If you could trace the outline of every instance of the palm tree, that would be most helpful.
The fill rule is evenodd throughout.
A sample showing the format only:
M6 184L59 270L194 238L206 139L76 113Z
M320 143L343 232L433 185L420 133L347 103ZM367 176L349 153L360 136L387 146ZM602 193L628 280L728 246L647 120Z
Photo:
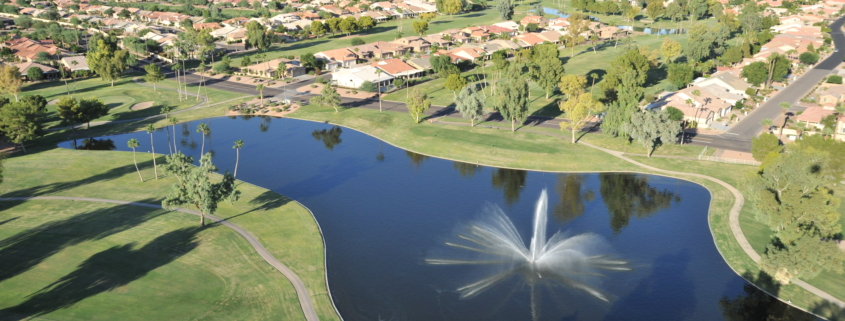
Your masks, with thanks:
M239 161L239 150L243 147L244 143L243 140L236 140L233 146L234 149L236 149L236 162L233 177L236 178Z
M136 147L140 146L139 142L135 139L131 139L127 142L127 146L133 150L133 161L140 178L141 182L143 182L143 178L138 167L136 157Z
M795 130L796 128L797 135L796 139L800 138L803 133L809 129L809 128L806 123L802 122L797 122L794 124Z
M285 63L284 62L280 62L276 70L276 77L279 79L285 78L285 76L287 68Z
M598 77L599 76L595 73L590 73L589 76L592 80L591 90L591 94L593 93L593 89L595 84L595 81Z
M261 107L264 107L263 100L263 93L264 85L262 84L258 84L256 88L257 91L259 92L261 101Z
M204 141L206 136L211 134L210 133L210 127L205 123L200 123L197 127L196 131L202 135L201 155L204 154Z
M171 127L173 134L173 149L178 151L176 143L176 139L175 124L178 123L178 119L176 117L168 119L168 123L172 126ZM170 141L168 139L168 145L170 145Z
M154 147L153 134L156 130L156 128L152 125L154 124L148 124L146 128L146 131L150 134L151 144L151 149L154 163L154 167L155 179L158 179L157 174L157 167L155 154Z
M382 112L381 93L380 89L381 87L381 83L380 78L383 71L381 69L377 68L375 68L375 72L377 76L376 83L377 89L378 91L379 107L380 112Z
M181 86L181 82L180 77L179 70L181 66L178 61L172 65L171 68L175 73L176 78L177 82L177 93L180 102L182 101Z
M765 128L768 133L770 131L772 126L773 126L773 122L772 119L766 118L761 121L761 126L762 124Z
M204 62L200 62L200 63L197 69L200 75L201 79L198 85L198 89L196 101L200 99L200 91L204 83L204 74L205 68L206 66Z
M782 114L784 117L784 121L782 126L781 127L780 132L780 136L782 136L782 134L783 130L786 125L788 119L787 116L787 110L793 106L790 103L786 102L782 102L778 104L780 106L782 110Z

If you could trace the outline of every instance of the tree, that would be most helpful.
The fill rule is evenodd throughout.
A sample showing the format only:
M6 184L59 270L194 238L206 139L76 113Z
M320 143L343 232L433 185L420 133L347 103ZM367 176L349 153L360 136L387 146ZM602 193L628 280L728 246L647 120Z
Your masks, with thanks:
M238 168L239 160L239 153L240 149L244 146L244 144L243 140L236 140L233 145L233 149L236 149L236 162L234 170L233 178L236 178Z
M409 91L408 97L406 103L409 113L413 116L416 123L419 123L421 117L423 113L429 109L431 105L431 101L426 94L417 89L414 89Z
M18 95L21 91L21 88L23 84L23 80L20 71L15 65L8 64L0 67L0 90L5 92L14 96L16 101L18 101Z
M650 157L659 142L665 144L672 144L677 143L677 137L681 132L680 122L671 120L669 114L665 112L655 112L648 111L644 112L634 112L631 117L631 121L627 123L625 131L631 138L641 141L648 151L648 157Z
M583 37L581 34L586 31L589 26L590 20L589 22L588 18L580 14L572 14L569 18L570 25L567 30L567 34L563 36L565 40L567 46L571 47L571 53L570 57L574 57L574 51L575 47L582 41Z
M0 131L12 142L21 146L22 150L26 153L25 142L36 138L42 135L42 125L46 112L44 107L34 103L26 101L20 101L12 103L7 103L0 108Z
M536 66L534 74L537 84L544 89L546 96L546 100L551 95L564 73L564 68L563 64L559 58L560 54L557 45L549 43L545 43L535 46L532 50L532 57L533 61Z
M240 64L241 67L247 67L252 63L251 60L250 56L244 56L241 61Z
M459 74L450 74L447 78L443 88L453 91L453 98L457 100L457 91L462 89L462 88L466 87L467 83L466 79Z
M758 61L750 64L746 66L742 69L741 76L747 79L747 81L755 86L759 86L768 79L768 71L767 64L763 62Z
M201 134L202 139L201 148L201 155L204 154L204 143L205 137L210 135L211 133L210 127L205 123L201 123L196 127L196 132Z
M729 65L733 65L739 62L743 59L743 54L739 46L732 46L726 50L722 58L723 63Z
M665 64L672 63L677 56L681 55L682 47L680 43L672 39L667 37L661 45L660 49L660 53L663 58L663 63Z
M270 34L268 34L267 29L257 21L253 20L246 24L247 34L247 44L252 47L256 48L260 51L264 51L269 48L272 41L272 38Z
M464 119L469 119L471 122L471 126L474 126L475 121L481 119L484 114L484 100L474 86L470 86L464 88L457 97L455 109L461 114Z
M140 179L142 183L143 182L143 178L141 174L137 164L136 153L136 147L140 146L138 140L133 138L134 139L130 139L127 143L127 146L133 150L133 161Z
M783 147L778 137L770 133L764 133L756 137L752 137L752 150L751 150L753 158L758 161L762 161L771 153L780 153L783 151Z
M569 95L570 99L565 102L561 102L559 105L560 110L564 112L569 120L568 126L571 128L572 144L576 143L576 132L580 130L593 115L602 111L604 107L602 103L594 99L591 93L583 93L583 92L574 97ZM564 122L560 122L561 131L568 125Z
M461 0L443 0L443 8L444 10L442 12L451 16L454 14L458 13L463 9L463 5Z
M116 46L106 42L102 39L99 39L95 50L89 51L86 55L86 59L91 69L95 72L100 75L103 80L111 82L111 86L114 86L114 83L127 68L127 62L128 52L125 50L115 50Z
M158 179L157 174L157 169L156 158L154 148L153 134L156 130L156 128L152 125L154 124L148 124L146 128L145 127L146 132L150 135L151 143L152 159L153 157L154 167L155 179L157 180Z
M511 0L498 0L497 4L496 9L500 16L501 20L509 20L512 18L514 11L514 7Z
M148 82L152 82L154 85L154 91L156 91L156 83L165 79L165 74L161 71L161 67L156 64L149 64L144 67L144 69L148 73L144 75L144 80Z
M368 16L362 16L357 20L357 25L362 29L366 30L370 29L376 25L375 21L372 17Z
M60 100L56 103L57 109L57 113L60 118L70 123L71 123L71 128L73 131L75 123L81 123L80 118L77 114L78 110L78 101L74 98L70 96L66 96L59 99Z
M826 82L828 83L837 84L842 84L842 77L837 75L833 75L829 76Z
M310 29L312 33L316 36L321 36L325 34L327 32L326 27L321 21L314 21L311 23L311 27Z
M512 131L515 131L515 125L517 122L522 123L527 115L529 102L528 97L528 84L520 79L509 77L498 85L495 93L491 96L492 100L491 104L493 108L501 114L504 119L511 122Z
M27 69L27 77L28 77L30 81L38 81L43 79L44 75L42 70L38 67L31 67Z
M224 173L221 181L211 184L210 174L218 171L217 167L211 162L211 153L205 154L201 157L199 166L192 166L193 158L178 152L173 155L167 157L167 162L164 168L165 172L171 174L177 178L177 182L173 187L171 191L162 203L162 207L172 210L179 206L192 205L200 214L200 223L203 228L205 215L213 215L216 211L218 204L224 200L236 201L241 194L235 187L236 183L234 177L228 171Z
M668 70L667 79L678 88L682 88L692 82L694 74L693 66L687 63L670 63Z
M311 103L320 105L328 107L333 107L338 114L339 110L341 100L338 92L333 88L326 83L321 91L321 95L311 98Z
M799 56L799 61L804 64L809 65L815 64L819 59L819 55L808 51L803 53Z
M256 91L258 91L260 95L261 105L262 108L264 106L263 101L263 95L264 85L262 84L258 84L256 88Z
M364 81L358 88L359 91L370 92L375 92L378 90L376 84L371 81Z
M571 100L575 97L579 95L583 92L586 85L586 77L579 75L569 74L562 77L558 86L561 92L566 95L569 100Z
M422 37L428 29L428 24L429 23L424 20L415 20L417 21L413 21L412 26L415 32L421 36Z
M348 17L346 18L341 20L338 25L339 29L348 36L350 33L355 32L358 30L357 19L356 21L354 17Z
M647 15L651 18L653 22L657 22L657 19L662 16L665 12L665 8L662 1L650 1L646 8Z

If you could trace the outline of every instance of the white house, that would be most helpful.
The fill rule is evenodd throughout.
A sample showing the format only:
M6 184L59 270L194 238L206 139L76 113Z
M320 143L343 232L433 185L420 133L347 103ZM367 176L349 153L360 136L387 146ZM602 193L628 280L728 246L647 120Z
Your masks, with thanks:
M751 86L742 79L728 72L720 72L715 74L714 74L702 81L696 83L697 86L702 87L706 87L710 85L716 85L725 88L728 92L744 96L745 96L745 90Z
M331 83L338 86L350 88L359 88L364 82L369 81L382 87L388 86L394 77L384 72L378 73L375 67L367 65L359 65L352 68L346 69L339 69L333 73Z

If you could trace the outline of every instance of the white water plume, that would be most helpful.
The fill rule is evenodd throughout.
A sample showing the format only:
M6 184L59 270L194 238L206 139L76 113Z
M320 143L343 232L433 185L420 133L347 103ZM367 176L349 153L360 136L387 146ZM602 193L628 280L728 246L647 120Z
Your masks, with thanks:
M475 258L426 258L426 263L436 265L500 265L503 271L458 288L462 298L472 297L515 275L521 275L532 286L542 280L559 284L583 291L603 301L609 301L609 297L594 285L596 279L608 271L626 271L631 270L626 261L610 258L603 253L609 253L610 245L600 236L593 233L586 233L568 237L559 231L547 239L546 235L548 198L547 192L543 190L536 204L533 223L533 235L527 248L524 243L515 226L499 207L492 206L486 210L489 217L470 224L456 236L456 240L444 243L448 246L477 253Z

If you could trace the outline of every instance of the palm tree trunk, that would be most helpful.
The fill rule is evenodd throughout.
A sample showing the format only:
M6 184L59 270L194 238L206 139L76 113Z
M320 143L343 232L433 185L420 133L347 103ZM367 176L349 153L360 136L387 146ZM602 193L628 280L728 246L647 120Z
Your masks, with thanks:
M135 149L133 146L133 161L134 163L140 179L141 181L142 183L143 181L143 177L142 177L139 169L137 163Z
M239 148L236 148L236 161L233 178L236 178L237 174L238 167L239 161Z
M154 147L153 137L153 133L150 133L151 141L152 154L154 165L155 180L156 179L158 179L157 174L157 167L155 154Z
M204 226L204 221L205 217L203 212L201 210L200 215L200 219L201 227L204 228L205 224Z
M204 153L204 146L205 134L203 133L201 133L202 138L201 151L201 155L205 154Z

